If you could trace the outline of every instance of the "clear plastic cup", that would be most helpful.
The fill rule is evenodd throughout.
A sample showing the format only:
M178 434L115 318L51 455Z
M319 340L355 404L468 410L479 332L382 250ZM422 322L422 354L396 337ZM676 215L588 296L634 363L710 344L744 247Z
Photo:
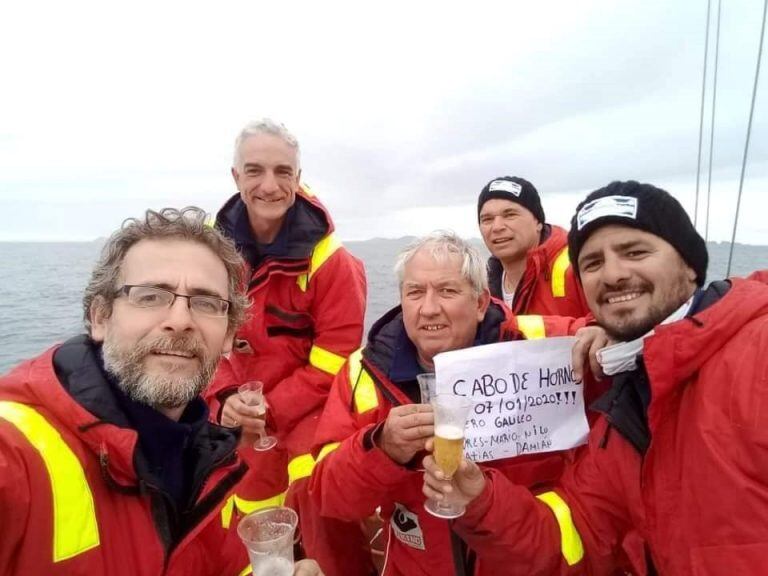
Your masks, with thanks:
M247 549L253 572L253 576L292 576L294 572L293 552L294 536L298 521L298 516L294 510L286 507L268 507L249 514L242 518L238 525L238 534Z
M421 398L421 403L425 404L429 404L431 400L436 394L436 379L434 373L423 373L417 375L417 379L420 390Z

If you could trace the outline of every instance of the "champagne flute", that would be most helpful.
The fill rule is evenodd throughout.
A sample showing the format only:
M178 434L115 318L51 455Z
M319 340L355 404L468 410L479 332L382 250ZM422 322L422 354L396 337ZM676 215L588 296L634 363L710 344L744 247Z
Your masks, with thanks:
M263 393L263 383L259 381L247 381L238 388L238 394L241 401L249 406L256 406L261 408L261 414L266 414L266 405ZM253 449L257 451L265 451L274 447L277 443L277 439L273 436L266 435L264 432L258 432L259 437L253 444Z
M464 430L468 416L473 406L473 402L467 398L450 394L437 394L430 400L434 410L434 422L435 430L433 454L435 461L448 481L459 467L463 455L464 439ZM450 497L440 500L428 499L424 505L425 509L434 516L447 519L459 517L465 513L465 507L455 502L450 502Z

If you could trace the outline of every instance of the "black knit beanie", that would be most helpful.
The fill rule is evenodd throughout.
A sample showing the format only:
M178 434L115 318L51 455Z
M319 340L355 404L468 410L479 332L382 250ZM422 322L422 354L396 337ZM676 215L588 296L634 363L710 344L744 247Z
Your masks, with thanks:
M522 178L505 176L497 178L489 182L482 190L479 196L477 209L479 222L480 212L484 203L491 199L503 199L518 203L530 211L537 220L544 225L545 221L545 216L537 189L528 181Z
M579 271L577 266L579 254L584 244L593 231L605 225L614 224L636 228L648 232L665 240L676 249L683 259L695 272L698 286L702 286L705 280L708 262L708 255L705 242L696 230L686 212L679 202L667 192L648 184L642 184L635 181L620 182L616 181L589 194L586 199L579 204L571 223L571 228L568 236L570 261L574 264L574 270L578 276Z

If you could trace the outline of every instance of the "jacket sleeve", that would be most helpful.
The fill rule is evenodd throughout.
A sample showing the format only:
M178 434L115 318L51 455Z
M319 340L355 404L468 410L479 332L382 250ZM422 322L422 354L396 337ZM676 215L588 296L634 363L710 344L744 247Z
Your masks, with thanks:
M267 394L267 400L271 407L270 413L278 430L289 430L306 415L322 407L328 395L332 381L349 355L360 346L362 340L366 298L366 279L362 263L343 248L338 249L310 280L315 294L311 309L314 320L314 336L308 362L282 381Z
M492 574L504 574L510 558L514 557L517 573L544 576L559 574L565 576L581 574L610 576L623 563L622 540L631 528L623 491L614 471L620 463L614 460L616 451L632 450L624 440L612 437L613 453L600 449L602 454L596 454L594 443L607 432L604 423L592 432L589 449L582 450L576 461L567 468L555 490L535 495L526 488L512 483L499 471L488 470L485 491L468 507L466 515L455 522L455 530L481 558ZM627 453L626 457L639 459L639 455Z
M312 499L319 507L322 515L345 520L358 520L371 515L384 499L386 494L412 472L394 462L382 451L373 445L372 436L376 428L386 416L386 410L382 409L380 396L376 401L376 405L359 413L355 407L362 404L362 399L354 397L355 388L350 381L348 368L346 364L335 380L316 432L314 453L319 453L319 461L311 476L309 492Z
M548 337L570 336L575 334L577 330L587 324L587 318L576 318L565 316L538 315L534 314L526 315L520 315L508 314L501 331L511 334L520 334L526 339L530 340Z
M0 434L0 524L1 528L0 547L0 573L4 574L13 572L12 568L15 562L15 552L23 538L25 526L28 522L28 514L31 504L31 497L29 485L26 479L26 466L17 453L8 447Z

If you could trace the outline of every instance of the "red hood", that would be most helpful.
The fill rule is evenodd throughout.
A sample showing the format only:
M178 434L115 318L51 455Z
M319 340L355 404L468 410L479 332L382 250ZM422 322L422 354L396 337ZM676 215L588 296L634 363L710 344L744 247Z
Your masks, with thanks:
M733 278L731 289L719 300L709 307L689 318L656 329L655 333L645 341L643 355L647 371L653 386L652 394L653 398L652 409L656 401L674 392L679 384L687 381L742 328L750 322L768 315L768 285L756 281Z

